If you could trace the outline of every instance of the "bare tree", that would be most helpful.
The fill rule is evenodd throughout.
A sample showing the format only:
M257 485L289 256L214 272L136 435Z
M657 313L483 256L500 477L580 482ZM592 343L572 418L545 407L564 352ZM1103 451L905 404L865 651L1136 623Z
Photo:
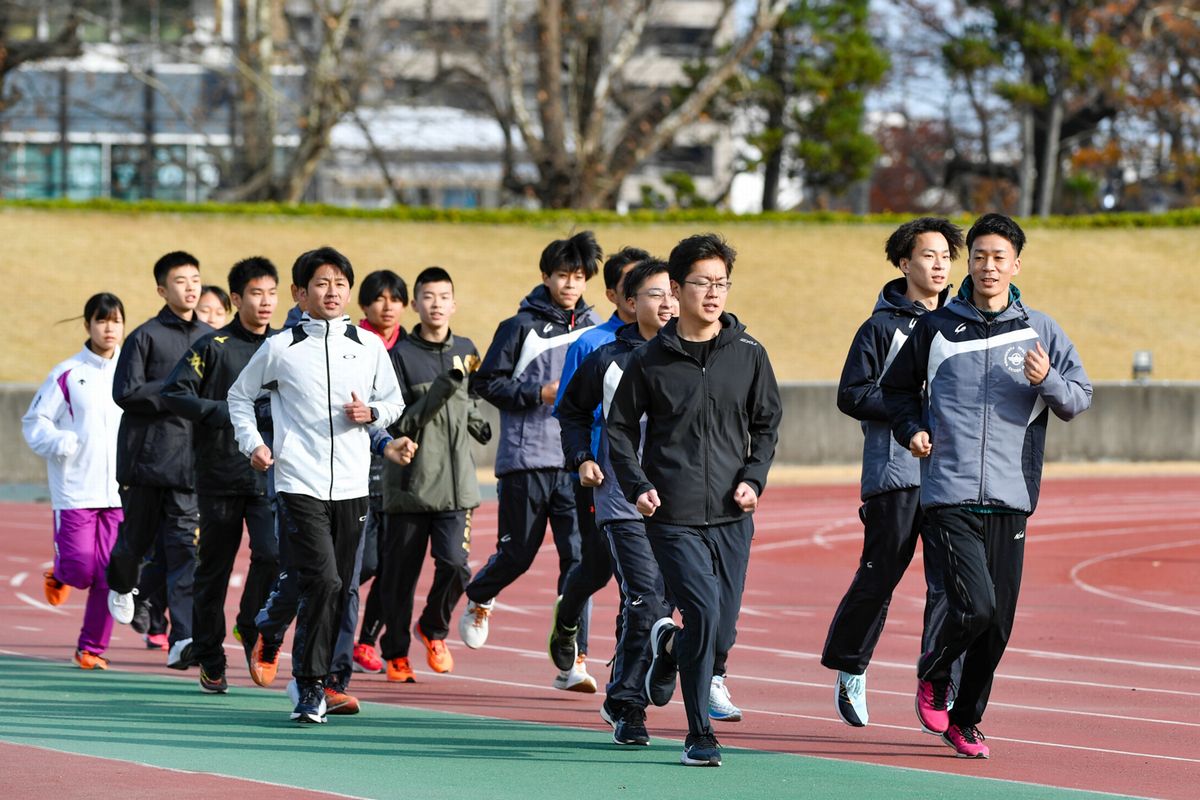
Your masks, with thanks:
M718 52L710 52L698 73L676 85L650 85L629 74L630 64L660 3L656 0L535 0L532 16L523 11L529 5L512 0L497 0L498 31L492 46L472 67L456 67L456 77L473 83L504 130L507 141L505 187L517 194L534 194L545 207L601 208L614 206L621 184L632 171L672 143L681 130L701 119L721 87L737 73L746 57L788 6L787 0L757 0L748 28ZM518 176L512 145L515 133L537 172L531 182ZM737 8L734 0L723 2L722 21ZM527 91L531 84L537 110L531 110Z
M25 64L52 58L71 58L81 54L81 44L78 36L79 18L74 12L69 13L60 29L49 38L14 41L9 36L13 20L14 4L0 1L0 113L19 100L19 95L7 88L8 74Z

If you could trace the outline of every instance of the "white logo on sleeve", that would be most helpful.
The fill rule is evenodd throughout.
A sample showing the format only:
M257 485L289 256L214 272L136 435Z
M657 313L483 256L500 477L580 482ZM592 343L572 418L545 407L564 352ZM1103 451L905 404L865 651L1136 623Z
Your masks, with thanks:
M966 323L960 323L954 330L955 333L962 333L967 327Z
M1025 531L1021 530L1015 534L1014 539L1015 540L1025 539Z

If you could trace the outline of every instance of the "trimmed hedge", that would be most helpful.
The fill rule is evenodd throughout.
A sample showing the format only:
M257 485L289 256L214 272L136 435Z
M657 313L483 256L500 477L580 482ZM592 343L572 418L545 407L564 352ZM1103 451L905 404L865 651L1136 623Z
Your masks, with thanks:
M324 217L405 222L463 223L505 225L516 224L555 225L565 223L609 224L692 223L736 224L898 224L912 218L912 214L887 213L863 215L834 211L795 212L770 212L753 215L740 215L715 209L637 210L624 214L608 210L533 210L520 208L466 209L396 206L383 209L343 207L320 204L242 203L191 203L148 200L131 202L103 198L83 201L0 199L0 208L88 211L141 214L218 214L223 215ZM1200 227L1200 207L1158 213L1132 212L1022 219L1022 224L1030 227L1071 229ZM969 225L973 217L965 214L956 220Z

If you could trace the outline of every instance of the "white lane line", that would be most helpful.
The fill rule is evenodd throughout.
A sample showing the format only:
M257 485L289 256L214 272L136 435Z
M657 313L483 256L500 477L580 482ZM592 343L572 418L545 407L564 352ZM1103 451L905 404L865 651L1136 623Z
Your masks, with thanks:
M1200 728L1200 722L1191 722L1083 711L1073 709L1042 706L1032 706L1000 702L993 700L988 703L988 708L1005 708L1033 712L1041 712L1053 714L1074 715L1126 721ZM728 683L731 687L742 681L774 684L817 689L826 693L831 684L752 676L739 673L729 673ZM868 694L912 698L915 693L891 690L868 689Z
M1089 567L1107 561L1148 552L1183 548L1200 544L1200 539L1194 539L1134 548L1096 556L1076 564L1069 573L1070 579L1075 586L1082 591L1117 601L1127 603L1157 610L1196 616L1200 616L1200 609L1159 603L1132 597L1100 588L1086 582L1079 577L1080 572ZM1200 666L1194 669L1200 670Z
M15 625L17 626L13 626L15 630L19 630L29 632L40 632L44 629L36 627L20 625Z
M1094 661L1119 664L1123 666L1134 666L1152 668L1191 671L1200 671L1200 666L1167 664L1077 655L1066 655L1009 647L1007 651L1029 654L1045 654L1048 659L1055 659ZM739 642L735 647L739 650L747 650L773 654L785 658L819 661L820 656L816 653L790 650L774 647L756 646ZM883 666L902 669L915 672L915 664L883 661L876 659L871 662L872 666ZM1018 680L1031 680L1032 678L997 672L997 678L1001 676ZM1074 681L1047 679L1042 679L1072 685L1084 685ZM1130 689L1135 687L1119 686L1114 688ZM1142 687L1136 687L1140 691Z
M12 578L10 582L14 588L19 587L23 584L28 577L29 573L25 572L17 572Z
M37 609L61 615L66 615L65 611L41 601L39 601L21 592L16 592L15 595L21 601Z
M1200 760L1166 755L1134 752L1061 743L991 736L990 740L1116 755L1200 764ZM428 673L433 679L445 679L562 693L549 685L519 682L508 679L495 679L451 673L440 674ZM844 725L840 721L826 717L743 707L746 712L784 718L801 719L839 725ZM906 726L878 723L872 723L871 727L895 730L911 733L915 732L915 726ZM489 645L489 649L525 654L535 652L521 649ZM683 707L682 700L673 700L669 705ZM25 655L10 651L0 650L0 654L15 655ZM604 691L597 691L596 698L605 697ZM578 727L565 723L562 727ZM541 653L537 653L541 657L545 656ZM420 672L424 677L427 673Z

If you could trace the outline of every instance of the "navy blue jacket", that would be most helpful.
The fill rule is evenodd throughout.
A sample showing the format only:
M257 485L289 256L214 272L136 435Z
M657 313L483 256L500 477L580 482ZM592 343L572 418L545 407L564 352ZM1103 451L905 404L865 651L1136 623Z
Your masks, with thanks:
M840 411L860 421L864 436L861 478L861 496L863 500L885 492L920 486L919 461L893 439L880 385L883 375L919 320L929 310L923 305L906 298L907 280L903 277L890 281L882 288L872 314L859 328L849 350L838 387L837 404ZM939 306L944 305L949 289L945 289L939 297Z
M473 391L500 410L500 430L495 467L496 477L517 471L563 467L559 423L552 413L552 406L541 401L541 386L560 379L568 346L599 320L581 298L574 309L563 309L554 304L546 287L540 284L521 302L518 313L500 324L480 367L473 377Z

